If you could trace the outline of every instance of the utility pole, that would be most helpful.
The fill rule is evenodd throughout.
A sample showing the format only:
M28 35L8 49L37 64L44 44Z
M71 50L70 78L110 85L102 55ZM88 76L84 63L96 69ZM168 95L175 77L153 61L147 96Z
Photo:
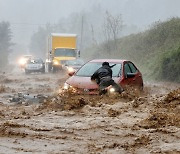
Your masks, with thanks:
M83 45L83 32L84 20L83 15L82 17L81 30L81 40L80 45L80 49L81 51L83 47L82 43Z

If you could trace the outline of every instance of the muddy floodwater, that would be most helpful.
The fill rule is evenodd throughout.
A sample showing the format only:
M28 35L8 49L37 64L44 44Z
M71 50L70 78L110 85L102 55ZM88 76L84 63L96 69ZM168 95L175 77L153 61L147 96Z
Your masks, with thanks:
M50 154L102 154L146 154L151 153L176 154L180 153L180 85L173 83L151 83L145 82L144 91L141 93L135 90L128 90L119 95L105 96L96 96L78 95L70 93L59 93L64 82L68 76L64 72L53 74L35 74L25 75L24 72L16 72L12 73L0 73L0 153L5 154L12 154L16 153L21 154L25 153ZM26 95L28 99L19 99L18 94ZM41 95L40 99L34 99Z

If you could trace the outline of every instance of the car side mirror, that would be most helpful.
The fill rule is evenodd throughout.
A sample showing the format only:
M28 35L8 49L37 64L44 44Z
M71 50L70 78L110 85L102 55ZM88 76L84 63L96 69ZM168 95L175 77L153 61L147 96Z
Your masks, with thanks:
M131 78L135 77L135 73L127 73L126 76L127 78Z
M69 76L73 76L75 73L75 71L71 72L68 73Z

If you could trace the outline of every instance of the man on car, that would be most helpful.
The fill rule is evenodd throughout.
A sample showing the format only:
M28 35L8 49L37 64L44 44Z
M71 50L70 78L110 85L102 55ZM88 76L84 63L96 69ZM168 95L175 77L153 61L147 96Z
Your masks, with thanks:
M114 80L112 78L112 69L110 69L116 65L114 65L110 66L108 62L103 62L102 65L102 67L101 67L96 71L95 72L91 77L91 80L95 80L96 82L99 86L99 95L101 95L107 93L107 90L109 86L113 86L111 87L115 88L115 91L121 93L123 90L121 86L114 82Z

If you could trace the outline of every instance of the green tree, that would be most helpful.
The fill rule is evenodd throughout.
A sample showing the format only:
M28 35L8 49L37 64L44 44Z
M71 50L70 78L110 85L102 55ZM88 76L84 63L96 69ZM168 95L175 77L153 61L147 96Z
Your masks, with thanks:
M10 24L7 22L3 22L5 21L1 22L0 23L0 56L1 54L0 59L0 69L1 69L8 65L8 57L11 51L11 46L13 45L12 41L11 43L12 35L10 28Z

